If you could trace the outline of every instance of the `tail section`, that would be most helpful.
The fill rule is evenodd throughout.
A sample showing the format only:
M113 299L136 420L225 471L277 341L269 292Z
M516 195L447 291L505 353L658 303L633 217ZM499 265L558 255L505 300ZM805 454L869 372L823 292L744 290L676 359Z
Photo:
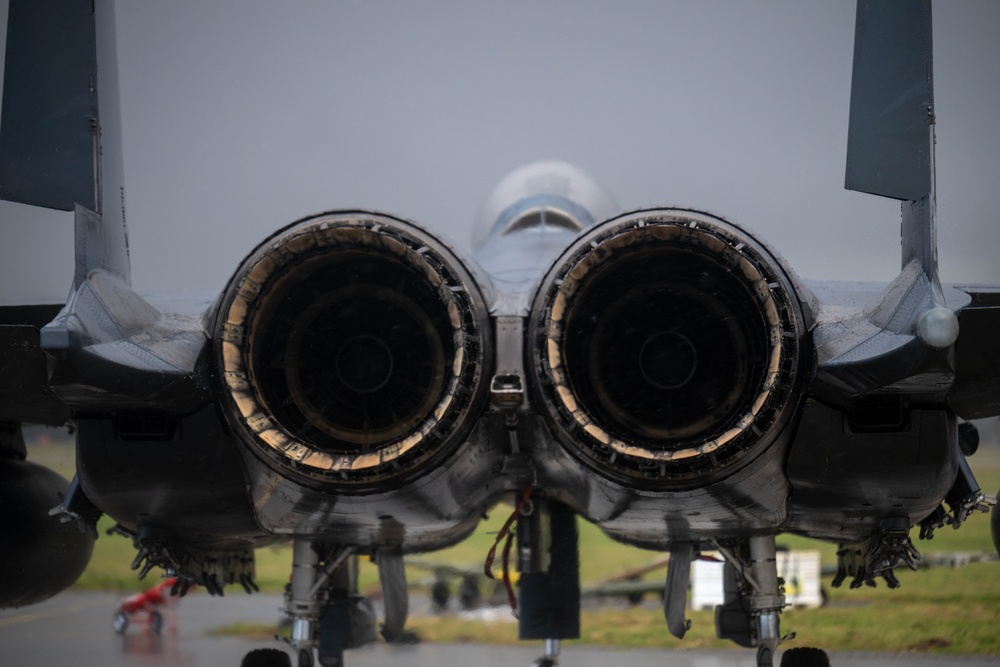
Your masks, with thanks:
M76 244L77 265L74 286L78 288L89 271L98 268L108 269L129 283L129 268L124 206L123 167L114 8L112 0L11 0L9 9L0 141L0 199L64 211L76 210L77 239Z
M859 0L857 11L845 188L902 200L902 267L915 259L936 282L937 262L935 219L934 131L935 127L933 83L931 0Z
M931 9L929 0L886 1L882 0L859 0L857 11L845 188L902 200L917 201L931 193L933 180L933 102Z
M6 200L69 211L78 203L94 209L98 208L96 170L98 102L94 89L96 77L96 45L95 16L89 1L74 2L11 0L9 8L0 147L0 197Z
M858 0L845 188L902 200L902 272L876 301L852 319L818 327L815 336L820 360L816 393L832 400L856 400L890 388L936 395L954 378L955 368L949 352L959 337L959 322L955 311L968 303L968 297L942 287L938 274L935 223L934 116L931 0Z

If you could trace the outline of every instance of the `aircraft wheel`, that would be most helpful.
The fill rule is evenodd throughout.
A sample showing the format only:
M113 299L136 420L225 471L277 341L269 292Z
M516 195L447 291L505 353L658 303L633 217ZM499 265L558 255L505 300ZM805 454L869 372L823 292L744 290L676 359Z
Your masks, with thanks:
M826 652L818 648L806 647L798 647L784 651L781 658L780 667L830 667L830 662Z
M157 611L150 612L149 625L152 631L157 634L161 633L163 626L163 617L161 613Z
M631 606L637 606L641 604L643 600L644 595L640 592L633 592L626 595L628 601Z
M127 615L123 611L119 611L113 616L112 627L115 633L120 634L124 634L127 629L129 622Z
M289 655L280 649L272 648L263 648L254 650L246 654L241 663L241 667L291 667L291 660Z

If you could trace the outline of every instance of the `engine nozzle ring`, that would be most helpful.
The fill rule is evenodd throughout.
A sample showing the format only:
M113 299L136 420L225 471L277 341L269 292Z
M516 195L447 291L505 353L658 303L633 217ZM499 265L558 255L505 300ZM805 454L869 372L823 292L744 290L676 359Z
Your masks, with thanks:
M565 449L604 476L659 488L685 488L730 475L768 446L792 416L797 402L804 325L793 283L772 253L741 229L715 216L688 210L658 209L625 214L594 227L561 256L543 279L532 308L530 328L536 338L533 387Z

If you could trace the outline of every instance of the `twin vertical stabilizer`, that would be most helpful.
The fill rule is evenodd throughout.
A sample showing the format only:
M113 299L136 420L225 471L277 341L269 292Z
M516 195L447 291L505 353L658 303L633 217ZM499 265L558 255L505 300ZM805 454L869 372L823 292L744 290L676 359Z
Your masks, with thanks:
M0 120L0 199L64 211L76 210L77 242L77 267L75 281L77 288L90 270L101 268L110 270L129 283L129 267L124 206L123 165L113 0L10 0L7 35L2 113Z
M916 259L929 276L937 276L937 257L935 231L934 112L931 0L859 0L857 10L845 187L849 189L902 200L902 267Z

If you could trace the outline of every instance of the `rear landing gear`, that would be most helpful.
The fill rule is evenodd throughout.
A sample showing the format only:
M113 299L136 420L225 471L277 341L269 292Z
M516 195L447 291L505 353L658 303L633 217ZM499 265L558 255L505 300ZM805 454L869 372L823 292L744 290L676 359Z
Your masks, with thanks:
M750 598L750 606L751 614L756 616L758 650L757 655L758 667L772 667L775 653L782 639L779 630L779 615L785 604L782 582L778 579L777 570L775 539L773 535L753 537L749 539L751 585L754 591Z
M778 646L786 639L791 639L794 635L782 636L780 632L779 617L785 603L782 580L778 577L774 535L750 537L747 541L725 545L717 543L715 545L725 558L724 579L725 603L716 608L716 629L718 638L730 639L740 645L757 648L756 667L774 667ZM823 650L809 648L797 648L785 651L780 663L781 667L828 667L829 662Z
M293 656L277 648L257 649L247 654L240 667L313 667L317 664L323 667L340 667L343 663L343 650L374 641L374 615L367 600L357 594L357 571L353 548L296 540L293 546L293 564L291 581L286 591L285 611L292 622L291 638L287 640ZM395 620L387 619L387 624L397 624L405 621L405 609L400 622L397 609ZM387 560L393 561L391 552ZM391 606L387 599L387 609Z

